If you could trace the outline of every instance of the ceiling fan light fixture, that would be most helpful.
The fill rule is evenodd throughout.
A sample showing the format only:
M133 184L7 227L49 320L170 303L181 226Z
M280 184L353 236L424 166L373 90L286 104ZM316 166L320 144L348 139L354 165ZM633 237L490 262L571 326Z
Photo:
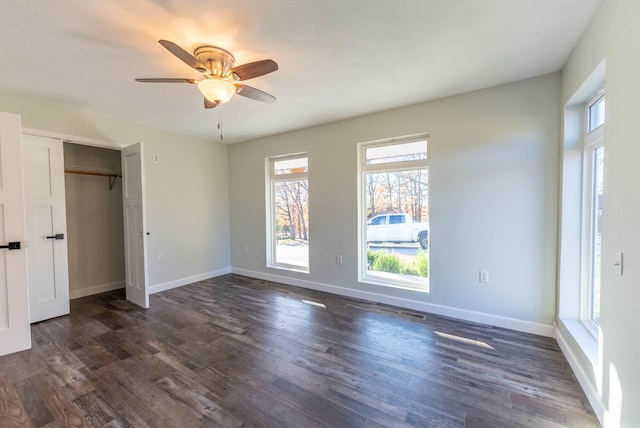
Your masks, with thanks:
M223 104L230 100L236 92L236 87L229 81L221 79L205 79L198 82L198 88L209 101L216 104Z

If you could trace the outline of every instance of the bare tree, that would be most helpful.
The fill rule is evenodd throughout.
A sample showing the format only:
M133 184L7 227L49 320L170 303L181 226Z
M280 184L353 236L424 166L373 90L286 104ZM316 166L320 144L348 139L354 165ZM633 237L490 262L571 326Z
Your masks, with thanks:
M411 171L402 171L367 174L366 178L368 202L367 200L369 218L381 213L396 212L410 213L415 221L421 221L429 214L425 211L427 202L428 184L428 174L426 170L415 170Z
M279 223L283 223L287 229L290 239L300 238L304 240L308 240L308 184L307 180L297 180L293 181L285 181L277 183L276 188L276 194L277 198L276 203L277 210L276 215Z
M366 186L368 198L368 218L374 217L377 213L376 197L379 179L379 174L366 174L367 186Z
M301 228L299 236L304 240L308 240L307 223L305 220L305 215L304 208L307 204L308 194L308 184L306 180L302 181L296 181L293 187L293 199L295 203L297 208L298 222Z
M294 226L292 209L292 205L290 202L290 193L286 182L276 183L276 193L278 199L276 203L277 209L281 211L286 217L287 221L285 221L289 233L290 239L296 239L296 232Z

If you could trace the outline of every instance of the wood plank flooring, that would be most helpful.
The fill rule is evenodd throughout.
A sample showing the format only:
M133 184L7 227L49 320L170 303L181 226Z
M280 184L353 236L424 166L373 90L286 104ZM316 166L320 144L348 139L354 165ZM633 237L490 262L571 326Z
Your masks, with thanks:
M595 427L600 426L559 348L553 339L365 302L234 275L227 275L151 296L151 308L144 311L125 301L122 290L71 301L71 315L32 325L33 349L0 358L0 427L256 427L565 427Z

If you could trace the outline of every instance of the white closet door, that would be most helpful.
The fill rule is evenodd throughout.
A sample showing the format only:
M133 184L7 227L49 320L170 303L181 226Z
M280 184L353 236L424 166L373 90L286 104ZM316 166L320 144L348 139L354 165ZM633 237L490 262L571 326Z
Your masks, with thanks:
M31 323L69 314L69 288L66 225L63 142L56 139L23 135L23 147L24 185L27 226L27 252L30 311L30 319Z
M126 299L144 308L149 308L149 296L147 284L146 235L144 200L143 169L143 158L142 143L138 143L123 149L121 153L123 182L123 200L125 243L125 273Z

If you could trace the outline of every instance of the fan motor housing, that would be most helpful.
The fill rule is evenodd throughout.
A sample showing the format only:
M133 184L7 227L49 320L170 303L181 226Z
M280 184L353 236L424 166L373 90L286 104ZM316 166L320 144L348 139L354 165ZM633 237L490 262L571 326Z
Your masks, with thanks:
M226 50L215 46L201 46L195 50L194 54L195 58L208 68L212 75L224 78L228 77L229 73L235 62L234 56Z

